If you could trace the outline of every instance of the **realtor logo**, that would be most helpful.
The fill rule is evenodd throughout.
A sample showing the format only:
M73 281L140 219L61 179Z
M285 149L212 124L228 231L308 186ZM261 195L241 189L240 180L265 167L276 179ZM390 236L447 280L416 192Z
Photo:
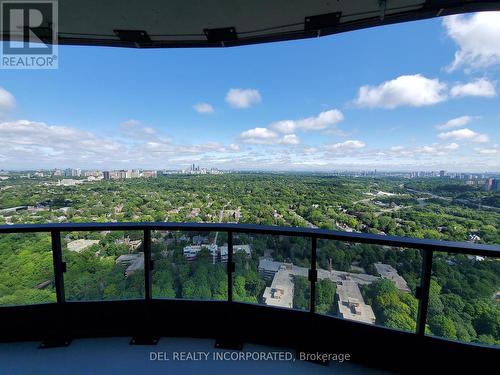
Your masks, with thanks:
M58 5L57 0L38 0L26 1L0 0L1 10L1 26L2 37L0 61L0 67L4 69L58 69L58 48L57 43L58 27Z

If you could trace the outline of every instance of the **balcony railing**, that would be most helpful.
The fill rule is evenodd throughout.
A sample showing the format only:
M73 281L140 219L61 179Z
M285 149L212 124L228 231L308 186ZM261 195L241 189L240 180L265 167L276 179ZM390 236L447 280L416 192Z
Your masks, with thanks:
M418 310L416 318L416 329L412 332L397 332L391 329L382 329L409 337L430 339L426 334L426 327L433 260L434 253L461 254L493 258L500 258L500 246L463 242L451 242L360 233L344 232L307 228L266 226L256 225L197 223L159 223L75 223L6 225L0 226L0 235L22 233L50 233L51 237L52 257L56 302L47 305L69 307L75 300L71 298L67 300L64 276L66 269L61 238L61 233L76 232L117 231L139 231L142 238L144 257L144 287L143 304L153 309L163 299L153 294L152 276L155 268L151 250L152 244L152 234L157 231L208 232L218 232L227 234L227 260L224 261L227 274L227 305L232 308L231 314L248 305L234 299L234 285L235 263L233 258L234 252L234 235L242 234L256 236L261 235L299 237L307 239L310 246L309 267L299 267L307 278L309 290L308 312L296 312L306 318L340 320L345 320L317 313L317 294L318 271L323 272L325 270L317 269L318 241L332 240L350 244L368 244L399 248L420 250L421 259L421 274L414 294L418 301ZM289 310L267 306L263 310L273 314L287 314ZM87 302L78 302L80 306L98 303L109 303L113 301L92 301ZM363 330L370 325L353 322L354 326ZM0 306L0 314L12 307ZM464 347L478 347L462 343L456 343ZM206 302L194 301L192 303L200 303L206 306ZM432 337L432 339L448 341L444 339ZM146 310L146 316L152 310ZM19 310L24 306L17 306ZM190 303L188 300L181 303Z
M317 229L234 224L190 223L61 223L63 224L17 225L0 226L0 234L46 232L50 233L53 259L54 281L57 304L63 304L67 301L65 295L64 274L67 265L63 260L61 237L61 232L84 231L143 231L144 271L144 298L146 302L153 300L152 289L152 273L154 266L151 254L151 231L191 231L222 232L227 234L227 303L233 303L233 281L235 266L233 260L233 233L241 233L259 235L269 235L301 237L310 239L310 267L307 275L310 287L309 313L316 313L316 284L318 279L317 260L317 250L318 240L332 240L351 243L361 243L420 250L422 255L420 284L416 289L416 296L419 300L415 334L424 335L426 326L433 257L434 252L444 252L452 254L464 254L496 258L500 257L500 246L460 242L451 242L370 234L342 232Z

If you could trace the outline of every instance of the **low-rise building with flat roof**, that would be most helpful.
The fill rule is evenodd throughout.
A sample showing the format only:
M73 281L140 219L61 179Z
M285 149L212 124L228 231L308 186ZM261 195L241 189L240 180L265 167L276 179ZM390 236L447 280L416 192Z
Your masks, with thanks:
M139 270L144 269L144 253L140 252L142 253L128 254L119 256L116 260L116 264L121 264L127 266L124 272L125 277L128 277L134 273Z
M282 265L284 263L280 262L274 261L271 259L265 258L261 258L259 261L258 272L263 275L264 278L273 278L274 276L278 271Z
M184 257L189 261L194 260L198 257L199 252L203 249L207 249L212 257L216 258L217 257L218 249L217 245L213 244L209 245L205 244L200 244L202 245L189 245L184 247L183 252Z
M251 256L251 249L250 245L233 245L233 254L234 254L239 252L247 254L245 255L249 257ZM229 246L225 245L224 246L220 246L219 249L220 261L226 263L228 258L228 247Z
M88 248L93 245L97 244L101 241L97 240L77 239L79 240L72 241L67 244L67 249L71 251L78 252L80 252Z
M294 283L290 271L283 267L278 270L274 276L273 280L270 287L266 287L263 294L263 299L265 304L271 306L291 308L293 307Z
M407 284L403 277L398 274L397 270L390 265L381 263L375 263L374 265L377 271L381 276L383 278L393 281L398 289L404 292L410 292L410 289Z
M371 306L365 304L357 283L351 280L345 280L338 283L337 286L336 293L338 297L338 306L339 314L342 318L371 324L375 323L376 318Z

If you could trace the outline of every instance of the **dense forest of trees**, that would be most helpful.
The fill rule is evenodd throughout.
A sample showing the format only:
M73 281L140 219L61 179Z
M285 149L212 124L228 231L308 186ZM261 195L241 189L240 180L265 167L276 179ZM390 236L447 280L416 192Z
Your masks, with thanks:
M498 194L435 179L408 182L400 179L352 178L323 176L235 174L218 176L170 176L147 180L102 181L70 187L54 186L53 181L15 180L0 181L0 210L21 206L17 211L0 212L0 224L60 222L162 221L232 222L314 227L460 241L471 241L500 244L500 213L492 209L480 209L464 203L464 198L477 203L477 197L495 206ZM500 306L493 296L500 288L500 261L436 253L434 260L427 333L465 341L500 345ZM141 252L142 248L131 250L123 240L141 240L142 232L116 232L62 233L63 254L69 270L64 274L67 300L102 300L140 298L144 297L143 270L125 277L126 265L115 262L120 255ZM414 295L419 282L422 258L419 251L321 240L318 244L318 267L353 272L361 269L368 274L378 275L373 263L380 262L392 265L407 282L412 293L401 292L391 281L383 279L360 288L366 303L373 307L378 324L397 329L414 330L418 303ZM227 277L225 263L215 263L207 250L202 250L196 261L187 261L182 251L194 234L205 236L215 241L215 233L153 232L152 253L155 264L153 275L153 297L159 298L227 300ZM41 233L0 235L0 306L55 302L50 235ZM251 244L252 253L249 258L243 253L235 253L236 272L233 281L233 297L235 301L262 303L262 293L271 282L258 273L259 258L267 254L277 261L304 267L310 267L310 239L240 234L234 236L235 244ZM337 315L336 284L327 280L319 280L316 287L316 312L324 314ZM294 308L307 310L309 306L309 283L305 277L294 276ZM67 251L67 243L76 239L99 240L81 252ZM225 233L218 233L217 244L224 245L227 241ZM431 192L449 200L429 196L414 190Z

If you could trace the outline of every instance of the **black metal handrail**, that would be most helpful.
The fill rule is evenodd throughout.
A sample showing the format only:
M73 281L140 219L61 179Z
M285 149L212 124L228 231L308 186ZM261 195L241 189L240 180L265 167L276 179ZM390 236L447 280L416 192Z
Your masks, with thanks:
M151 255L151 230L205 231L213 231L226 232L228 236L228 259L227 266L228 288L227 303L233 303L233 274L235 270L233 259L233 233L243 233L277 235L302 237L311 239L311 267L309 271L310 291L310 313L315 313L315 286L317 279L316 261L317 257L317 239L323 239L397 247L417 249L422 251L422 267L421 282L416 294L419 301L416 329L415 333L419 335L425 334L433 254L437 251L458 254L467 254L500 258L500 246L462 242L454 242L359 233L334 231L314 228L269 226L244 224L206 223L137 222L139 223L71 223L4 225L0 225L0 234L46 232L51 234L57 304L65 304L64 281L65 264L62 260L61 232L79 231L126 230L138 230L143 231L145 264L144 269L145 294L144 299L149 302L152 298L152 273L153 265Z

